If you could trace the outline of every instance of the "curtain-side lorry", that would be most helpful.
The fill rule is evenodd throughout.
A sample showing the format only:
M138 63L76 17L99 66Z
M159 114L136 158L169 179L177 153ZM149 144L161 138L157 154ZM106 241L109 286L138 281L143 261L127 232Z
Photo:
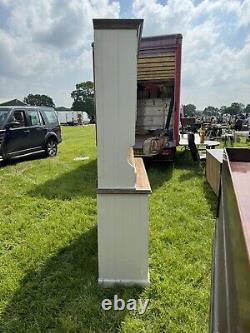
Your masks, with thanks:
M149 157L158 160L174 161L176 147L179 142L180 100L181 67L182 37L181 33L180 34L165 35L140 38L138 57L137 74L137 109L135 125L135 136L134 155L137 157ZM92 43L93 53L94 55L94 43ZM93 67L95 66L93 56Z
M57 111L58 118L61 125L68 125L72 126L77 125L89 124L90 120L88 115L86 112L82 111L73 111L69 110L67 111Z
M166 35L141 38L138 57L137 78L137 104L136 133L134 149L135 156L152 157L152 159L173 161L179 140L180 99L181 65L182 34L176 34L174 35Z

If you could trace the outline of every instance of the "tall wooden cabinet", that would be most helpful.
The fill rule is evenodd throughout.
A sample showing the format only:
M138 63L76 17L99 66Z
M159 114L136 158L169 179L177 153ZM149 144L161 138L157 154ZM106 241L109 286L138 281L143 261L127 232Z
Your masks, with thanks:
M138 44L140 39L143 21L136 19L94 19L94 63L95 85L97 130L98 178L97 199L98 245L99 283L105 286L111 286L115 284L144 286L149 283L148 270L148 196L151 192L150 186L142 159L134 159L132 148L135 142L135 131L137 96L137 64Z

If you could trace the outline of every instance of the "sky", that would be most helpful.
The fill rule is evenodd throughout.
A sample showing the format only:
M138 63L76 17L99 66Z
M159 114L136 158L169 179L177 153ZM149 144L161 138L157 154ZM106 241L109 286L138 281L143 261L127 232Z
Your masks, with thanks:
M89 80L93 80L91 44L93 40L92 18L144 18L143 36L178 33L183 34L181 102L185 104L191 103L196 105L199 110L209 105L218 107L236 102L250 103L250 0L95 0L0 0L0 102L16 98L22 99L30 93L46 94L52 97L56 105L71 107L72 101L70 94L75 88L75 84Z

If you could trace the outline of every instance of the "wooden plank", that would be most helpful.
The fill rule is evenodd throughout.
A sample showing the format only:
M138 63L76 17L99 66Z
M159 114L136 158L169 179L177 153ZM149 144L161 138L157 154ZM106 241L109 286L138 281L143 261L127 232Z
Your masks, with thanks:
M170 74L172 73L168 74L162 74L162 75L158 73L155 74L153 73L149 75L145 74L144 75L142 74L138 74L137 77L138 79L139 77L142 78L140 77L147 78L153 77L158 78L174 78L175 76L175 74L174 73Z
M175 73L173 72L169 72L171 73L139 73L138 72L137 77L153 77L151 76L158 77L175 77Z
M175 68L175 63L171 63L165 62L163 63L154 63L146 64L148 63L143 64L139 64L138 62L137 66L139 68L149 68L147 67L154 68Z
M101 188L97 189L97 194L147 194L151 193L151 187L148 178L146 170L142 158L135 158L134 160L136 171L136 184L135 188L128 189L116 188L101 189Z
M163 77L172 78L170 77L175 77L175 73L173 72L171 73L161 73L163 74L159 73L139 73L138 72L137 77L161 77L159 78Z
M175 66L171 66L167 65L163 66L151 66L150 64L146 66L145 65L143 66L137 66L137 70L140 71L150 71L148 70L155 71L160 71L164 70L168 71L171 70L175 70Z
M175 53L170 53L166 54L155 54L145 55L147 54L143 55L139 55L139 59L144 59L148 58L146 59L155 58L163 58L161 57L168 58L175 58Z
M175 70L175 66L173 65L169 65L165 64L164 66L151 66L151 64L146 64L148 65L141 66L137 66L137 70L144 70L146 71L151 69L152 70Z
M158 83L160 82L164 83L170 80L172 80L175 78L157 78L153 77L155 78L138 78L138 82L149 82L147 81L152 82Z
M166 62L163 62L159 63L142 63L144 64L137 63L137 67L140 68L164 68L168 67L173 68L175 67L175 63L171 62L172 63Z
M155 70L150 68L146 69L148 68L140 69L138 67L137 72L138 73L145 73L149 74L154 73L173 73L177 72L175 70L175 68L167 68L157 69Z
M157 62L141 62L143 63L138 62L137 65L138 66L149 66L154 67L161 66L159 67L164 66L174 66L176 65L174 61L168 62L164 61L161 61Z
M140 64L145 63L165 63L163 62L168 63L175 63L175 57L170 57L168 58L164 57L160 57L156 58L149 58L151 59L144 58L138 59L138 63Z
M137 80L153 80L168 79L174 79L175 75L137 75Z
M171 76L175 74L175 71L171 71L173 72L163 72L163 74L160 73L162 72L151 72L153 73L146 72L145 74L141 73L139 73L138 71L137 76L152 76L156 75L163 76Z
M147 70L138 70L137 73L138 75L149 74L169 74L171 75L175 73L175 70L171 69L165 70L154 70L151 69Z
M151 190L151 189L147 174L142 158L135 158L136 176L136 190L139 191L148 191L150 194Z

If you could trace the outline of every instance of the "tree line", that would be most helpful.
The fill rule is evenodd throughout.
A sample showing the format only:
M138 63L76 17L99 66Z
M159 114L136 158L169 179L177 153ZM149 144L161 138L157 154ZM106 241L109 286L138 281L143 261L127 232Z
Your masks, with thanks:
M250 104L245 105L241 103L235 102L234 102L229 106L222 106L219 108L212 106L208 106L206 107L202 110L197 110L196 106L193 104L189 104L183 105L183 109L184 115L189 116L219 116L223 114L236 115L245 114L243 113L250 114Z
M60 111L68 110L83 111L87 112L90 117L95 116L94 89L94 85L92 81L87 81L76 84L75 89L71 92L71 97L73 100L71 108L59 107L55 109ZM250 114L250 104L245 105L241 103L235 102L228 106L222 106L219 108L212 106L207 106L202 110L198 110L194 104L189 104L183 105L183 111L185 116L218 116L222 114L238 115L243 113ZM24 102L30 105L35 106L46 106L55 107L55 103L51 97L46 95L30 94L24 98Z
M79 111L83 111L87 112L90 117L95 115L94 92L94 85L92 81L88 81L76 84L76 89L71 93L71 97L73 100L71 108L59 107L55 109L62 111L70 110ZM44 106L51 107L55 108L55 104L53 100L50 96L37 94L30 94L26 97L24 97L23 101L28 104L34 106Z

